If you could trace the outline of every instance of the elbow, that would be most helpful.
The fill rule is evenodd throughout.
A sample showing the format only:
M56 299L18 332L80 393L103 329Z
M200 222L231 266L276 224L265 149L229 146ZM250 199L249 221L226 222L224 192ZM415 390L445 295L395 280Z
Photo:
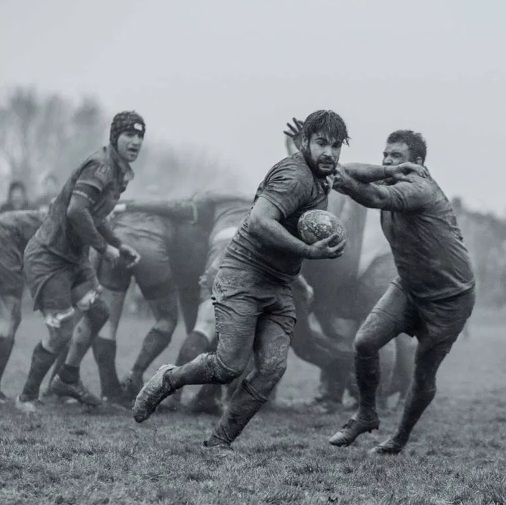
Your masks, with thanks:
M70 205L67 210L67 213L66 213L68 221L73 225L77 225L80 221L82 217L82 210L75 207L76 206Z
M263 228L264 230L264 225L262 219L257 216L256 215L256 214L252 212L250 216L249 223L249 227L248 227L250 234L256 238L260 238L262 236Z

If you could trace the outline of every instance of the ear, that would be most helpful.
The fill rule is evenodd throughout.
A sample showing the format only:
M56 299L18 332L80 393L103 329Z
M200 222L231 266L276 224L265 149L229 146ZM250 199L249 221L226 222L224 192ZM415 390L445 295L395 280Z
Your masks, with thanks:
M305 135L303 134L302 133L301 143L301 147L307 150L307 149L309 145L309 141Z
M423 161L421 157L419 156L415 159L415 163L418 165L424 166L423 165Z

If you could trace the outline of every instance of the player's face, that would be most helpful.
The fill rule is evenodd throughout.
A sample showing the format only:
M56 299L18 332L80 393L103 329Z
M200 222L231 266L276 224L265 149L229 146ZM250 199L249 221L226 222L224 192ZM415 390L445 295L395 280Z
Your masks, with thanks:
M321 177L325 177L334 173L340 157L342 142L329 137L322 133L317 133L312 135L310 140L305 139L302 146L306 160L315 174Z
M411 161L410 151L408 145L403 142L399 142L395 143L387 143L385 149L383 153L383 160L382 164L385 166L394 165L398 165L405 162Z
M132 131L127 131L121 133L118 138L117 143L117 150L120 157L129 162L132 162L136 160L138 156L142 146L143 140L143 136L136 132Z

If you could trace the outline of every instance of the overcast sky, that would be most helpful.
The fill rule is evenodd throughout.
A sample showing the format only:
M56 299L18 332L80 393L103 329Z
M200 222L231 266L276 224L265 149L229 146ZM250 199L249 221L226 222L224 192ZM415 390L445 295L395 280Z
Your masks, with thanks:
M33 85L42 91L59 92L76 98L83 94L96 95L111 116L122 109L135 109L146 118L148 140L207 149L235 170L244 173L245 191L252 190L271 166L285 155L282 131L287 120L294 116L303 118L316 109L329 108L343 115L353 141L343 152L342 161L380 162L386 136L395 129L408 128L423 132L429 146L427 164L450 197L459 193L472 207L506 214L504 147L506 143L506 6L505 0L341 0L0 0L0 80L2 93L16 84Z

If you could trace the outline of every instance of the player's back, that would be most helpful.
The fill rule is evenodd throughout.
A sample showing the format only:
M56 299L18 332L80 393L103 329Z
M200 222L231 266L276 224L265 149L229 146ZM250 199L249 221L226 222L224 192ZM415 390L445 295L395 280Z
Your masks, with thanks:
M43 220L43 214L38 211L12 211L0 214L0 239L2 243L2 247L9 246L13 246L23 252L26 245L36 232Z

